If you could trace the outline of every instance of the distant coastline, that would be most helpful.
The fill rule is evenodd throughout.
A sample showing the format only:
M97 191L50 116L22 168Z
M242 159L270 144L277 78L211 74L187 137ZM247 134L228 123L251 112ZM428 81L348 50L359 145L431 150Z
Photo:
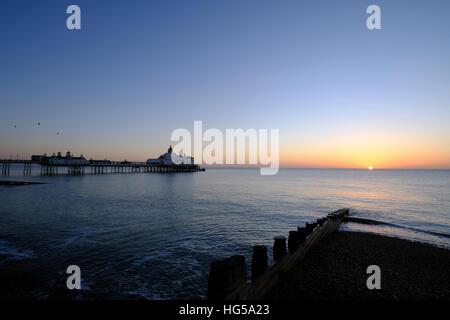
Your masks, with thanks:
M42 182L37 182L19 181L2 181L4 180L0 181L0 185L9 186L20 186L27 185L42 184L46 184Z

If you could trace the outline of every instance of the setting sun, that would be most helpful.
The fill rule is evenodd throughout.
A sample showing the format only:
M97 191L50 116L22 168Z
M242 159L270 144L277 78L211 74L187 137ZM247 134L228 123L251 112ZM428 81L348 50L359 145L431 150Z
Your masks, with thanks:
M373 170L373 168L374 167L370 166L369 165L368 170Z

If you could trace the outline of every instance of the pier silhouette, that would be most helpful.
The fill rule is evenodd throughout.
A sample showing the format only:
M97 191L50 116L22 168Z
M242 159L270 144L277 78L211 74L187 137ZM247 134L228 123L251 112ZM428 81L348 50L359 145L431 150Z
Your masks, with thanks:
M165 173L188 172L206 171L197 164L163 165L149 164L146 162L110 161L103 163L98 163L97 161L93 160L83 164L70 164L66 163L60 164L51 164L36 160L4 160L0 159L0 162L2 166L2 176L9 176L11 164L23 164L23 175L26 176L31 175L33 165L40 166L40 175L49 176L62 174L73 175L96 174L133 173Z

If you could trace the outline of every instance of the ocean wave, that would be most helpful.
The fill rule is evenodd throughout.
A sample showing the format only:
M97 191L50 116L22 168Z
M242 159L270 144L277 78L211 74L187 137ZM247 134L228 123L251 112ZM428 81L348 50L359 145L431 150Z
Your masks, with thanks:
M387 226L396 228L409 230L417 232L422 233L428 234L440 237L450 238L450 234L443 233L427 230L411 227L403 226L392 223L385 222L377 220L370 219L357 217L346 217L344 221L347 222L351 222L361 224L370 225L374 225Z
M8 241L0 240L0 257L5 257L5 260L21 260L26 259L33 258L34 254L33 250L29 249L20 249L15 246L9 242Z
M63 242L53 247L55 249L63 249L68 247L76 243L87 242L94 242L94 240L90 239L91 236L95 236L106 233L111 232L119 229L117 228L94 227L85 227L87 228L82 228L75 230L71 236L65 238Z

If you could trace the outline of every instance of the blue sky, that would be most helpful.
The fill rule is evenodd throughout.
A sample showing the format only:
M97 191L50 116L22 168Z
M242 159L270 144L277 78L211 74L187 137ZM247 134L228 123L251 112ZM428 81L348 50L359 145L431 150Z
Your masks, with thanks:
M337 138L341 137L340 150L347 145L353 155L363 137L377 148L366 152L373 154L406 146L412 150L415 142L424 152L436 155L422 167L443 167L450 158L450 98L450 2L446 1L199 1L34 1L1 0L0 5L0 157L69 150L98 158L141 160L160 154L170 142L170 133L177 128L192 129L194 120L202 120L205 127L228 128L279 128L282 148L287 165L310 166L301 156L318 146L333 149ZM80 5L82 13L82 31L69 31L66 27L66 7L71 4ZM382 15L382 30L369 31L366 27L366 7L371 4L380 5ZM391 136L399 147L392 146Z

